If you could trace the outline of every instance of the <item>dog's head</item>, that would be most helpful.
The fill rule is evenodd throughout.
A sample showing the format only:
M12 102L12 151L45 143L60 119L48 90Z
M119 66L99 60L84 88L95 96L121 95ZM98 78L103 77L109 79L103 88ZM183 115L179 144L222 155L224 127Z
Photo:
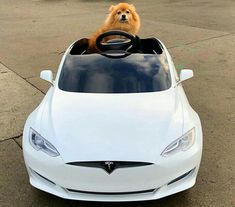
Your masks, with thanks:
M126 23L130 23L132 21L138 21L138 17L139 18L135 8L133 4L124 3L120 3L114 6L113 4L109 9L109 20L113 22Z

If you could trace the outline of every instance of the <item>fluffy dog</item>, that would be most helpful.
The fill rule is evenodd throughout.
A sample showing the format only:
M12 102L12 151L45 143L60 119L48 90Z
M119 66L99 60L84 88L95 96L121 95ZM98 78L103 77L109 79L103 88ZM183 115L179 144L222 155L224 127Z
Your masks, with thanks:
M99 35L107 31L112 30L121 30L133 34L131 35L135 35L138 33L140 26L140 19L133 4L123 3L118 3L120 4L110 6L109 11L109 13L102 27L100 28L90 37L89 42L89 46L88 51L91 52L98 52L98 50L96 46L96 40ZM105 39L106 42L109 39Z

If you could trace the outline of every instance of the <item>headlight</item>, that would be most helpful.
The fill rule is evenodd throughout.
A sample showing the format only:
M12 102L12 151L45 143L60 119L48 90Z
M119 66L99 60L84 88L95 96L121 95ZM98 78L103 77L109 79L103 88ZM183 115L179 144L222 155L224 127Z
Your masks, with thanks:
M186 133L181 137L176 140L166 147L166 149L160 154L165 157L166 157L175 153L179 151L185 151L189 149L194 143L195 137L195 128L192 129Z
M59 156L60 155L58 151L56 149L50 142L45 139L39 134L31 128L30 127L29 138L30 143L35 150L40 151L40 150L53 157Z

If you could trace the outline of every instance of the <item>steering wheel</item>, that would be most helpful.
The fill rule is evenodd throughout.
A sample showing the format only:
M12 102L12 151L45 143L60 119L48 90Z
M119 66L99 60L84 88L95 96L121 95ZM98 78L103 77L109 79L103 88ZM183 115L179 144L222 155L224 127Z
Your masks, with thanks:
M97 37L96 41L96 45L99 50L103 52L110 50L122 50L127 51L132 48L136 47L137 43L136 38L135 36L129 33L119 30L112 30L103 33ZM114 36L120 35L119 36L125 37L125 39L119 39L121 38L116 39L112 39L106 42L102 42L103 39L110 36Z

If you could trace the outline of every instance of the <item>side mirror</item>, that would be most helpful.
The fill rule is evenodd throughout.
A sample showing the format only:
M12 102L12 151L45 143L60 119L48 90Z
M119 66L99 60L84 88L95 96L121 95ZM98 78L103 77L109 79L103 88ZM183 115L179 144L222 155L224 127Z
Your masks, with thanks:
M177 85L184 81L193 77L193 75L194 75L192 70L190 69L182 69L180 72L180 79L178 83L177 84Z
M53 75L51 70L43 70L42 72L41 70L40 77L40 78L49 82L52 84L53 84Z

